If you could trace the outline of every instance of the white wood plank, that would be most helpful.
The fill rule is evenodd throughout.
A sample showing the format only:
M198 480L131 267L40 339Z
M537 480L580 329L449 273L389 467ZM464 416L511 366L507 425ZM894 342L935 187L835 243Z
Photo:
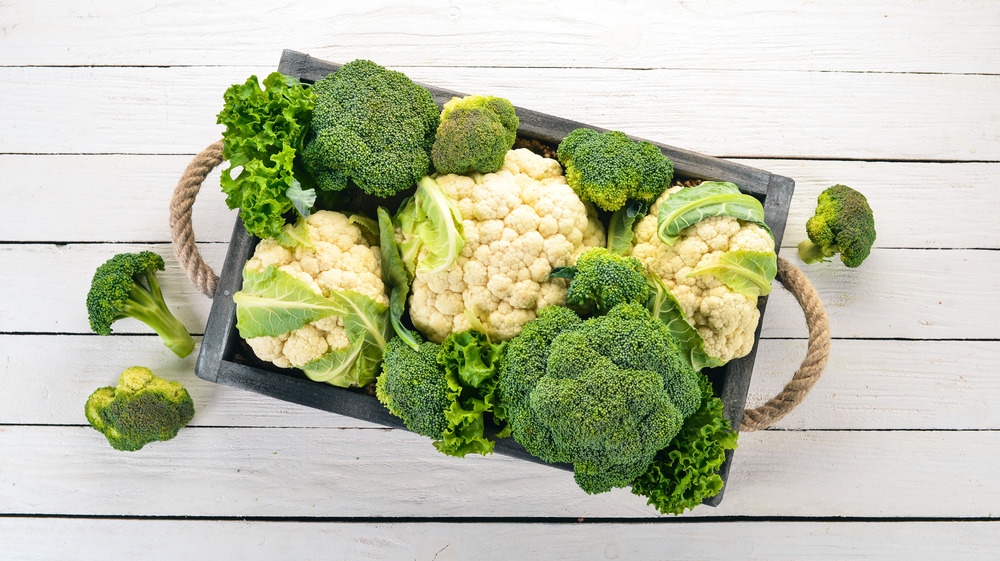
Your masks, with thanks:
M127 7L110 0L79 5L68 3L54 11L49 4L25 1L5 4L0 65L111 65L274 64L283 47L293 48L333 59L370 58L394 65L490 66L763 69L993 73L1000 69L999 42L991 24L1000 14L989 0L936 3L846 1L835 3L752 1L739 3L643 1L611 4L513 1L500 4L464 0L410 4L381 1L341 7L327 3L296 1L283 4L279 10L264 1L204 3L179 1L130 3Z
M642 499L622 489L591 497L578 489L567 471L499 456L455 458L440 455L425 438L398 430L257 428L228 429L189 427L169 442L154 443L133 454L111 450L103 436L89 427L0 426L0 488L4 488L3 512L22 514L243 517L311 516L318 517L604 517L651 518L657 514ZM897 517L957 518L994 516L1000 484L990 468L1000 462L1000 431L764 431L742 435L723 503L717 508L696 508L692 516Z
M167 210L172 192L191 156L105 155L0 155L0 174L9 179L7 184L22 186L8 191L5 205L0 205L0 241L99 241L132 242L168 241ZM968 163L939 164L934 163L791 160L739 160L743 163L796 179L796 187L787 222L785 247L792 247L805 238L805 221L814 213L817 194L835 183L845 183L865 193L875 211L878 234L875 247L942 248L1000 248L1000 232L993 225L1000 211L1000 164ZM193 219L196 239L206 242L229 242L236 213L226 209L217 171L208 176L194 206ZM113 196L117 204L100 206L86 213L94 218L80 221L80 209L91 207L94 199ZM50 192L52 196L38 197L38 192Z
M399 67L417 81L469 93L486 93L506 97L516 105L713 155L754 157L964 160L1000 160L1000 127L991 110L1000 103L1000 75L883 74L776 71L562 69ZM222 133L215 123L224 89L254 73L265 74L275 67L71 68L0 68L0 96L22 111L0 113L0 153L196 153ZM67 103L61 92L74 91L73 103Z
M775 427L782 429L959 430L1000 429L1000 410L993 406L993 396L1000 395L1000 381L994 371L1000 352L1000 342L892 341L837 340L834 344L826 371L807 399ZM0 335L0 355L7 358L0 366L0 424L84 424L83 403L96 388L114 384L119 373L131 365L145 365L164 378L183 382L197 405L193 426L346 427L375 427L367 423L198 379L194 374L195 355L179 361L156 337L134 336ZM751 408L779 393L805 355L805 340L762 340L748 398Z
M562 524L538 523L395 523L296 522L0 518L0 534L7 536L0 560L19 561L59 561L88 560L105 557L154 559L237 559L248 561L277 559L326 560L332 551L340 559L412 559L446 561L481 558L489 551L510 559L564 559L569 551L579 561L617 559L661 561L667 549L672 561L746 560L797 561L808 558L828 561L870 559L909 561L936 561L949 557L965 561L994 560L999 543L996 522L736 522L691 524L611 523ZM114 540L92 539L96 536L115 536Z
M832 335L837 338L996 339L1000 334L1000 325L994 319L1000 315L1000 302L994 297L992 279L1000 269L1000 252L988 250L928 250L878 249L857 269L847 269L839 261L806 266L799 262L793 248L782 250L781 255L803 267L824 302L830 321ZM0 276L0 294L9 295L0 311L0 333L90 333L84 302L94 269L117 252L150 249L163 255L168 267L160 276L166 297L179 319L194 333L203 332L211 302L191 285L167 244L134 245L130 244L0 244L0 269L10 273ZM776 288L769 297L762 336L766 338L807 337L803 314L792 296L782 288ZM202 244L202 253L214 270L220 270L227 244ZM115 331L126 333L149 333L148 328L131 319L115 323ZM956 279L961 279L961 290L955 288Z

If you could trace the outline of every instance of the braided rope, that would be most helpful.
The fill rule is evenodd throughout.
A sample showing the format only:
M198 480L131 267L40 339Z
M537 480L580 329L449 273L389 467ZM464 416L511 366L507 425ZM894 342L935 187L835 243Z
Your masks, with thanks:
M175 189L170 205L170 214L169 223L174 250L181 265L193 284L209 298L213 298L218 282L218 277L203 260L196 246L191 219L192 207L203 182L209 173L222 162L223 141L219 140L208 147L196 156L184 171Z
M810 336L807 355L791 380L780 393L759 407L745 411L741 431L750 431L766 429L789 413L804 399L821 375L829 356L830 342L828 319L819 296L802 271L779 256L777 278L796 298L805 314ZM170 227L174 250L182 267L193 284L210 298L214 295L219 278L202 259L196 247L191 222L191 211L195 198L208 174L222 162L222 141L219 140L198 154L185 170L174 192L170 205Z

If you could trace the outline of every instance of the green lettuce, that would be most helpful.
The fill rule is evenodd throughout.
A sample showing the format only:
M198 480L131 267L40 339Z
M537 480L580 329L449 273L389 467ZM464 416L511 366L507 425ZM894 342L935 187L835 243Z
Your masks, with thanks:
M752 196L741 193L735 184L727 182L704 182L696 186L682 189L669 196L659 204L657 236L664 244L673 245L683 229L708 217L724 215L755 223L771 233L764 221L764 210L762 204Z

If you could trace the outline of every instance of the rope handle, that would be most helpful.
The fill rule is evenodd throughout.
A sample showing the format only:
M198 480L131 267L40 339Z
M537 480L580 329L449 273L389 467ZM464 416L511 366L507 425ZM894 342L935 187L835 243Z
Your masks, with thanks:
M766 429L791 412L806 396L818 380L826 364L829 355L830 341L828 318L819 296L802 271L786 260L779 257L777 278L782 285L794 295L805 315L809 333L809 342L806 357L782 391L759 407L745 411L741 431L750 431ZM195 198L208 174L221 163L223 142L219 139L196 156L184 171L175 189L170 205L170 227L174 250L181 265L193 284L209 298L213 298L219 278L203 260L195 244L191 216Z

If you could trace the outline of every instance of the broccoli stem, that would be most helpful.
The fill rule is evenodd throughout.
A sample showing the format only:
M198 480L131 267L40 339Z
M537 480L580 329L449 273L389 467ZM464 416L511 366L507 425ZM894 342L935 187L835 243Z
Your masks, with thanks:
M811 264L821 262L825 262L829 256L825 253L821 247L806 239L799 244L798 249L799 256L802 261L807 264Z
M177 356L184 358L192 352L194 347L194 340L183 324L173 315L167 307L157 280L154 273L148 273L144 275L149 288L142 287L138 282L134 283L123 310L123 315L134 318L144 323L155 331L163 340L166 346L172 350Z

